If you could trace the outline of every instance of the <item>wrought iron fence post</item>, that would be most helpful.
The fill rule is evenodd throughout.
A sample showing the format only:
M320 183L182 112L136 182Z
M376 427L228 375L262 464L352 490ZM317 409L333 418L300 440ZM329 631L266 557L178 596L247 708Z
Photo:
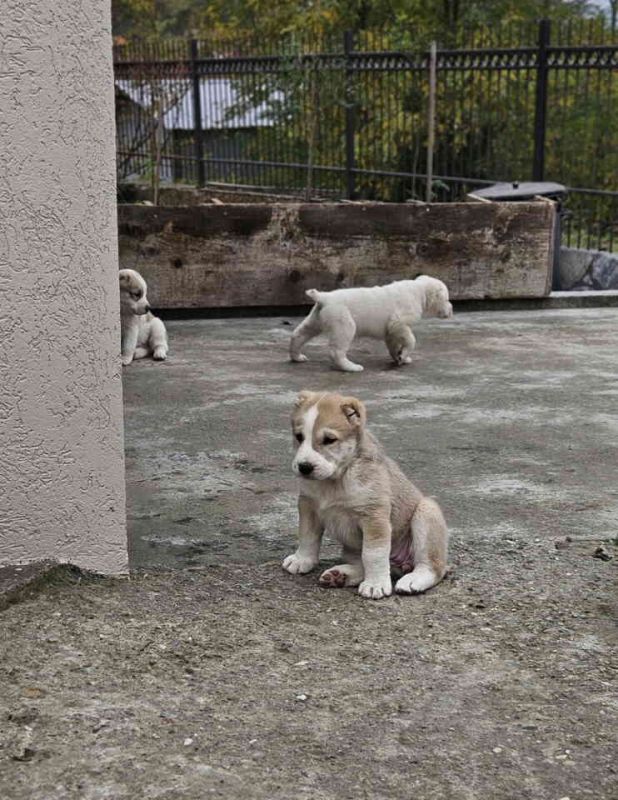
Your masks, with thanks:
M354 47L354 32L348 29L344 34L344 50L346 62L345 107L345 151L346 197L351 200L355 197L355 150L355 113L353 76L354 74L351 68L351 57Z
M428 125L427 154L426 203L430 203L432 199L433 171L433 164L435 140L435 121L436 99L437 69L437 45L434 40L431 44L429 54L429 87L428 110Z
M548 76L548 55L547 51L550 43L551 25L550 20L544 19L539 21L538 42L538 56L536 82L536 96L534 130L534 143L533 180L538 181L544 181L545 165L545 150Z
M202 119L200 84L199 74L197 66L198 58L198 41L192 38L189 43L190 47L190 72L192 83L193 117L194 139L194 151L197 167L197 183L198 187L202 187L205 183L205 174L203 154Z

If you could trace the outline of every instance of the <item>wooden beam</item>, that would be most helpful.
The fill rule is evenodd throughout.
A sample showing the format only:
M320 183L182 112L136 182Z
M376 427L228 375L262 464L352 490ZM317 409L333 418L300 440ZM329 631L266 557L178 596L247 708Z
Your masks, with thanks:
M120 267L137 269L148 280L151 305L161 308L190 308L297 305L307 303L306 288L331 289L352 286L368 286L428 273L445 281L455 299L541 297L550 292L552 233L555 211L553 204L538 201L515 203L389 204L370 203L280 204L229 204L185 207L119 206Z

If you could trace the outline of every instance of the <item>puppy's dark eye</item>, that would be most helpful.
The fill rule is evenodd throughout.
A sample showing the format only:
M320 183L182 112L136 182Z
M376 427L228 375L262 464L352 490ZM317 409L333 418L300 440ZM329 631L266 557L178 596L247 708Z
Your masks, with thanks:
M304 439L303 434L301 433L296 433L295 436L296 440L300 443L302 443Z
M337 440L337 438L330 435L325 435L323 438L323 444L325 445L329 445L335 443Z
M137 291L131 293L134 298L138 300L141 298L142 294L142 292L141 291Z

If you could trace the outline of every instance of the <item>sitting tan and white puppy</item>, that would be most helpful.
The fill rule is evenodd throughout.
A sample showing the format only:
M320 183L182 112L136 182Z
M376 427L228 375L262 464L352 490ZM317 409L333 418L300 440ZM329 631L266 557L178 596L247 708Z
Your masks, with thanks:
M299 514L299 541L297 550L283 561L283 568L293 574L309 572L317 566L322 535L326 532L340 541L343 547L343 563L324 571L319 580L323 586L357 586L362 597L378 599L392 594L391 572L397 576L395 591L403 593L423 592L438 583L446 573L448 531L440 508L434 500L424 496L403 474L365 427L366 413L363 403L352 397L303 391L298 397L292 415L292 428L297 447L292 469L300 477Z
M137 271L130 269L121 269L119 273L121 317L121 361L123 365L129 365L133 359L140 359L151 355L156 360L165 360L168 352L168 345L166 331L164 323L150 312L150 306L147 299L147 286L145 280Z
M290 345L290 359L298 363L308 359L301 351L306 342L322 333L328 336L330 355L334 366L344 371L359 372L364 368L347 358L347 351L356 335L384 339L392 359L399 365L411 363L411 353L415 346L415 339L410 326L424 316L431 317L450 318L453 312L446 285L440 280L426 276L420 276L413 280L397 281L387 285L364 288L339 289L329 292L321 292L314 289L307 290L306 294L315 302L314 308L293 333Z

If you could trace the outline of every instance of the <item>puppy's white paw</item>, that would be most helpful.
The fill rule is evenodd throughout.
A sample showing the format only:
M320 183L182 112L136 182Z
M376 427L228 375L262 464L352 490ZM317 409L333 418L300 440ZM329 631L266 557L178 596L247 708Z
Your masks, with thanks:
M419 565L413 571L402 576L397 582L395 588L396 593L414 594L423 592L435 585L438 581L432 569L424 565Z
M133 356L131 355L124 355L122 356L121 357L121 362L122 366L126 366L130 364L133 360Z
M358 586L362 580L363 576L363 569L361 565L351 564L341 564L324 571L319 578L320 585L329 588L337 588Z
M398 365L403 365L412 363L412 358L409 356L400 356L398 360Z
M297 355L289 357L292 362L300 363L308 361L308 359L306 355L302 354Z
M341 370L346 372L355 373L361 372L365 369L362 365L351 362L347 363L349 364L343 365L337 365L337 368Z
M283 569L284 569L292 574L304 574L309 572L314 569L318 562L312 558L300 556L295 553L285 558L282 564Z
M390 596L392 593L392 583L390 577L377 581L372 581L364 580L360 585L358 591L361 596L370 599L381 599Z
M154 349L153 354L153 359L158 360L165 360L167 355L167 351L165 347L159 346Z

